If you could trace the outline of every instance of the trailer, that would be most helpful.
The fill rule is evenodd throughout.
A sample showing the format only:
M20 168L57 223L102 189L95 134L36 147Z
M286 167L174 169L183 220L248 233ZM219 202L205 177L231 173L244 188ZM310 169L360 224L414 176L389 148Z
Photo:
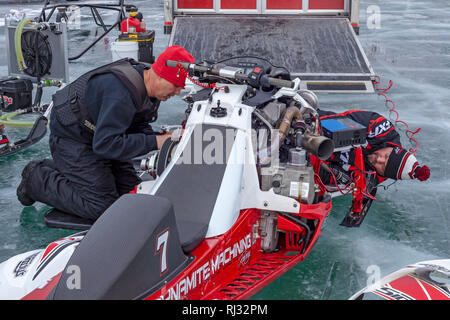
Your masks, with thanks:
M164 0L165 23L164 28L165 33L170 35L169 45L179 45L185 47L197 61L218 61L237 56L255 56L264 57L275 65L284 67L291 71L291 75L302 80L301 88L317 92L364 93L373 93L376 76L357 37L359 33L359 0Z

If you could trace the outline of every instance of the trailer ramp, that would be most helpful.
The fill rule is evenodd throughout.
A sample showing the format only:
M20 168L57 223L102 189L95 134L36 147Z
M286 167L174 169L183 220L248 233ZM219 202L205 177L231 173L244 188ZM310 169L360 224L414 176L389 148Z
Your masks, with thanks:
M205 60L218 61L236 56L252 55L262 57L267 59L277 66L282 66L290 70L292 77L299 77L302 81L302 88L317 92L374 93L373 79L375 81L375 74L359 42L352 26L348 18L331 17L285 16L213 15L181 15L175 17L169 45L179 45L184 47L193 55L197 62Z

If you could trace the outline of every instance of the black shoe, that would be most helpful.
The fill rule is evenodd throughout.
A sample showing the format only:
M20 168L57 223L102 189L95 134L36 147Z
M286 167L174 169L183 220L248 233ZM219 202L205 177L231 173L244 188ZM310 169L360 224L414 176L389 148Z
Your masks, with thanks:
M29 162L24 168L22 172L22 180L18 187L16 192L18 199L24 207L25 206L30 206L34 204L35 200L32 199L27 193L26 187L29 177L31 173L39 162L41 161L39 160L34 160L30 162Z

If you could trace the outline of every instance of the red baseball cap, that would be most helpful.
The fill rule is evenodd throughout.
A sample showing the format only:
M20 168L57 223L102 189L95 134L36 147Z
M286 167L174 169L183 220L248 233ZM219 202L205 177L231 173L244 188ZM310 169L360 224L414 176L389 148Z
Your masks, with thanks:
M160 54L155 62L152 66L152 70L159 76L165 79L175 85L184 88L186 78L185 74L181 72L176 68L166 66L166 60L183 61L191 63L195 62L194 58L185 48L175 45L169 47L163 52Z

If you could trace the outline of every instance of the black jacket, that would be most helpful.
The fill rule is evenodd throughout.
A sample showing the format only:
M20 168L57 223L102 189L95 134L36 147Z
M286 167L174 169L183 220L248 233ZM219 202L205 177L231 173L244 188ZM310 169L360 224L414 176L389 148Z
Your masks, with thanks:
M363 155L366 156L382 148L388 147L401 146L400 140L400 136L390 121L383 116L375 112L358 110L352 110L341 113L336 113L319 109L320 120L343 117L347 117L361 124L367 128L366 134L367 136L367 146L363 150ZM349 174L349 168L355 164L352 150L344 152L335 152L330 158L328 162L334 168L339 169L344 173ZM321 176L323 182L327 184L329 183L334 184L331 180L331 176L325 170L321 170L320 176ZM374 169L365 156L365 164L366 170L374 170ZM378 183L386 179L378 175L377 176Z
M386 147L401 146L400 140L400 136L390 121L383 116L375 112L358 110L352 110L341 113L336 113L328 111L319 110L320 120L343 117L347 117L361 124L367 128L366 132L368 145L363 150L364 154L367 155L375 151Z
M129 91L121 81L112 73L96 75L88 81L85 96L85 105L96 129L93 135L82 128L78 123L68 126L63 126L58 120L53 111L50 118L50 126L51 134L59 137L71 139L91 146L94 153L103 158L117 160L128 160L145 154L157 148L156 134L148 123L157 120L157 112L160 101L152 99L150 104L144 107L142 111L137 111ZM136 70L143 76L144 65L136 65Z

